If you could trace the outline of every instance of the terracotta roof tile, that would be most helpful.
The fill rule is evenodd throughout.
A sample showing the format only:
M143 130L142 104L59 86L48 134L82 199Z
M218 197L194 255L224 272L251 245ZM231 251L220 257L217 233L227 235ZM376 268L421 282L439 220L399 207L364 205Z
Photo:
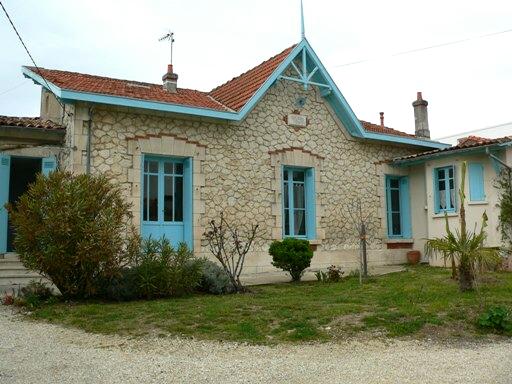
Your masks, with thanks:
M277 68L288 56L295 46L295 44L257 66L225 83L213 89L210 93L214 98L230 108L234 110L239 111L249 100L270 76Z
M238 111L243 108L250 99L278 67L288 56L295 46L294 45L244 73L221 85L208 92L181 88L175 93L171 93L163 89L162 84L155 84L138 82L65 71L40 68L40 74L50 82L61 88L72 91L93 93L138 99L225 111ZM365 121L360 121L365 130L377 133L415 138L417 136ZM36 73L37 69L33 67L26 67Z
M65 71L40 68L41 75L52 83L63 89L81 92L86 92L109 95L160 102L184 105L194 107L205 108L224 111L229 109L208 95L208 93L190 89L178 88L177 93L171 93L163 89L162 84L154 84L131 81ZM26 67L32 71L38 74L36 67Z
M365 121L361 120L362 125L365 130L377 133L393 135L399 136L410 137L415 138L416 136L412 134L410 134L400 131L388 127L375 124Z
M0 126L24 127L27 128L37 128L51 130L64 130L64 127L49 120L43 120L38 117L18 117L4 116L0 116Z
M433 150L416 154L406 156L392 159L393 162L398 161L409 160L427 157L438 154L480 147L490 145L499 144L503 144L512 141L512 136L508 136L500 138L492 139L473 136L469 136L467 141L463 139L458 145L446 148Z

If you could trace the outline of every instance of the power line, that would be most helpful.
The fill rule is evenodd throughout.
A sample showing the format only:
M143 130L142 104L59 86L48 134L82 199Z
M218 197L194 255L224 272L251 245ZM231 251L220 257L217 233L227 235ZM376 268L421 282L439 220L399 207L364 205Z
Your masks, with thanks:
M48 82L41 72L35 61L23 40L15 26L11 18L3 4L0 0L0 5L4 12L7 18L21 43L36 69L37 74L43 79L46 85L48 90L54 95L57 101L63 109L64 112L66 110L65 109L64 105L53 91L50 86Z
M2 92L0 92L0 96L1 96L8 93L9 92L18 88L22 86L27 84L27 82L25 81L21 83L20 83L17 85Z
M481 35L452 41L437 44L409 50L398 52L391 55L388 57L395 57L409 54L432 49L458 44L464 43L470 41L480 39L494 36L507 33L512 32L512 29L508 29L500 31ZM349 66L367 62L379 60L381 58L372 58L370 59L365 59L356 61L334 66L334 68Z

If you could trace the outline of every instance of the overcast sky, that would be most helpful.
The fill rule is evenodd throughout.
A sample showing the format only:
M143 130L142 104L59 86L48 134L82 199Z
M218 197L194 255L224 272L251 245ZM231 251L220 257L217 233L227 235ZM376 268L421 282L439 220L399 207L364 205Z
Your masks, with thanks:
M432 137L438 137L512 121L512 32L398 56L392 55L401 52L512 29L512 1L470 1L466 0L388 1L353 0L349 1L304 0L307 38L357 115L361 119L378 122L379 111L385 111L385 125L409 132L414 132L414 121L411 103L419 90L429 102L429 114ZM118 1L2 0L39 66L140 81L159 83L169 60L168 44L157 41L168 29L173 29L176 38L174 64L180 87L208 90L243 72L300 40L299 0L216 0ZM39 88L21 75L20 67L31 63L4 16L0 11L0 115L35 116L39 114ZM355 65L342 65L363 60L369 60Z

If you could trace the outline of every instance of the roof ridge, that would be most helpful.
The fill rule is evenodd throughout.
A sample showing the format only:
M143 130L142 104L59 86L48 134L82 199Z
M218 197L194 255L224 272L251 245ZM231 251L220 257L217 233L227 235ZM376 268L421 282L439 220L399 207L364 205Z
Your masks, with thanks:
M287 51L293 49L298 44L293 44L293 45L283 50L282 51L252 67L239 75L232 78L217 86L207 93L211 93L228 84L238 79L252 71L253 71L265 64L275 59Z

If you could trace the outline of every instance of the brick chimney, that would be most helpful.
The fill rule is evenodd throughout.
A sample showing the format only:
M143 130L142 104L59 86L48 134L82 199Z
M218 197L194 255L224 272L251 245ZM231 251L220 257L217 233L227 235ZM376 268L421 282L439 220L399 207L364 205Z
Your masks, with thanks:
M177 91L177 84L178 76L177 74L173 72L173 65L169 63L167 73L162 77L164 90L165 90L172 93L176 93Z
M380 112L379 115L380 113L380 125L383 126L384 126L384 112Z
M428 102L422 99L422 92L417 92L417 98L412 104L414 109L415 125L415 135L419 137L430 138L430 134L428 120L428 109L427 111Z

